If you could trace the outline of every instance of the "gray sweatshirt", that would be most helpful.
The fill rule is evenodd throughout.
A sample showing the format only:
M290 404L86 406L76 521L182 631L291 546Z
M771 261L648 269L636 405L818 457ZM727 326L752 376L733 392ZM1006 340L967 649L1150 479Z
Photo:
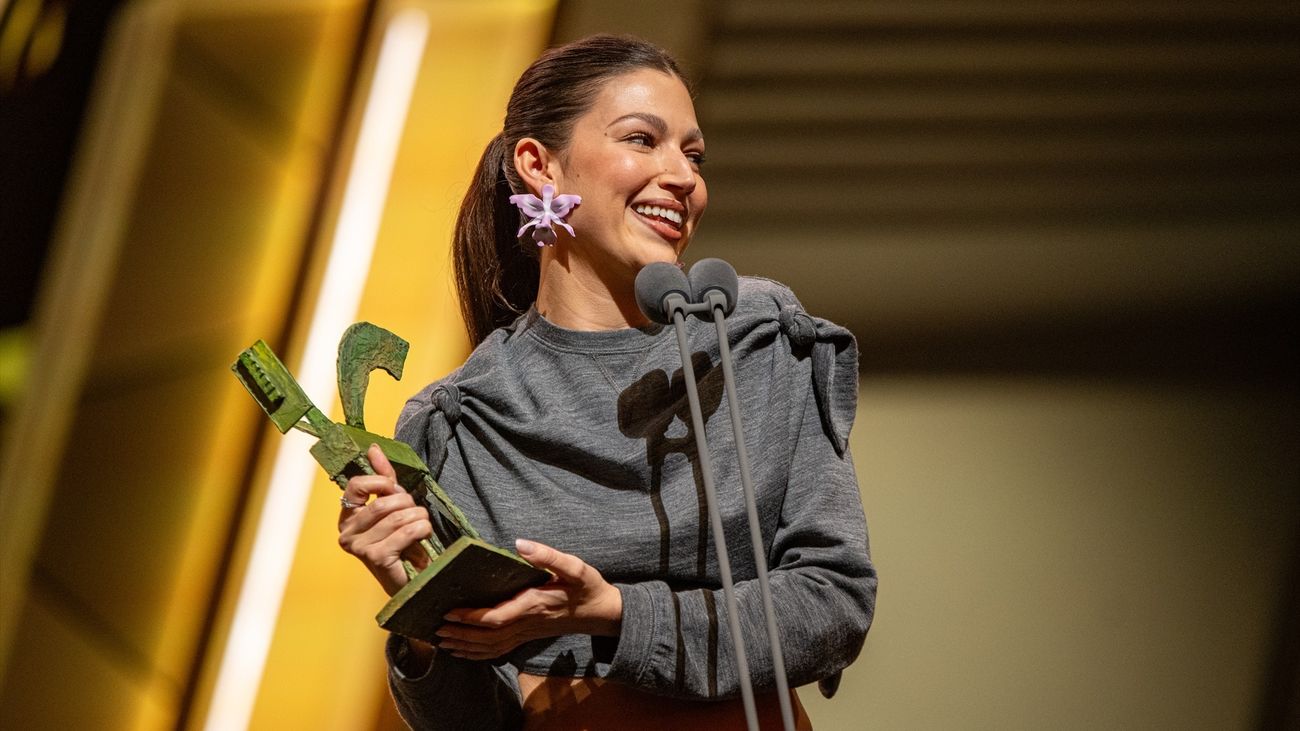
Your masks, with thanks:
M656 694L692 700L737 697L739 686L675 336L671 326L586 333L562 329L530 310L510 326L494 331L458 370L411 398L398 421L397 435L425 459L443 487L487 541L510 548L518 537L542 542L584 559L621 591L623 611L620 637L562 636L522 644L500 664L460 660L439 652L427 673L413 678L401 671L399 638L389 638L390 686L402 716L416 729L515 728L522 723L517 673L601 677ZM848 441L857 397L857 343L846 329L806 314L788 288L768 280L742 277L737 308L727 324L783 653L791 687L834 677L858 655L873 615L877 582ZM687 331L703 408L751 675L758 691L775 685L713 324L690 318Z

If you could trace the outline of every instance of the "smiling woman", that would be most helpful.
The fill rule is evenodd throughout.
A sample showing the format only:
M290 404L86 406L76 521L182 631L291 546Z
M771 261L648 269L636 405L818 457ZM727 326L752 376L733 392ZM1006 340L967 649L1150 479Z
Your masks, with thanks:
M597 36L545 54L522 75L509 102L502 133L489 142L461 210L455 237L455 259L462 309L474 344L498 326L508 325L536 301L543 314L561 318L558 324L577 325L594 315L603 328L645 323L635 306L616 309L619 321L604 322L605 308L597 303L571 314L577 321L553 311L575 291L607 301L625 299L639 266L655 261L673 261L685 250L708 200L700 169L704 156L704 144L687 86L676 62L658 47L633 39ZM538 196L548 183L560 194L578 194L584 201L570 218L578 234L540 252L519 247L509 195L527 192Z
M597 36L549 51L522 75L509 102L502 132L487 147L461 209L455 236L456 281L475 351L461 368L410 399L398 423L398 437L416 449L483 537L554 573L554 581L492 607L465 607L448 614L436 647L395 637L389 641L390 685L404 718L416 728L738 728L744 723L739 672L721 602L721 569L713 553L694 437L686 428L683 376L669 329L651 324L637 307L633 280L651 262L677 263L694 236L709 199L702 174L705 148L688 88L675 62L659 48L629 37ZM739 400L754 453L764 455L753 477L787 675L792 686L834 679L858 655L874 612L876 577L847 439L856 400L857 346L847 330L805 314L790 290L771 281L741 278L737 308L729 318ZM380 451L369 454L378 474L350 480L339 522L342 548L358 557L391 595L407 581L401 561L427 562L415 543L432 532L427 512L399 487ZM754 559L733 548L739 618L764 724L781 723ZM690 324L687 333L707 420L718 412L723 385L712 328ZM724 525L743 525L746 510L738 494L719 499ZM739 484L737 465L724 457L714 464L719 485ZM735 454L727 433L713 436L720 454ZM810 727L792 691L798 727Z
M580 195L583 201L570 219L578 232L566 245L542 250L537 310L554 323L572 329L627 327L647 322L636 308L609 309L608 302L631 291L635 274L645 265L658 261L676 262L689 243L707 204L707 190L700 172L704 146L687 89L679 77L656 70L645 69L622 74L604 85L588 112L577 119L569 145L553 152L531 138L516 142L514 164L524 184L531 189L552 182L560 189Z

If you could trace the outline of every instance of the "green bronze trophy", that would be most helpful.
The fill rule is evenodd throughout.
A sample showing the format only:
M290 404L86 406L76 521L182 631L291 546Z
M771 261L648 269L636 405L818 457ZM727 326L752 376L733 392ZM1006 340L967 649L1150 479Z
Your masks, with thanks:
M365 455L371 443L379 445L393 466L399 484L430 512L434 535L420 542L431 563L418 573L409 561L403 562L409 580L375 617L382 628L410 638L432 641L447 612L457 608L493 606L527 588L548 582L550 574L529 564L515 554L485 542L433 478L428 467L407 444L366 431L363 418L364 399L371 371L380 367L399 381L409 345L403 339L368 322L352 324L340 340L337 369L339 388L346 424L335 423L314 405L274 352L261 339L241 353L231 369L282 434L295 427L319 439L309 452L341 488L352 476L375 473Z

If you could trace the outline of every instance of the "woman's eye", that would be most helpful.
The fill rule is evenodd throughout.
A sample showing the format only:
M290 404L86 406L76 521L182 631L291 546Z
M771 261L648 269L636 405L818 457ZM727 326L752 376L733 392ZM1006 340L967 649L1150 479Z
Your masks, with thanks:
M626 141L632 142L635 144L652 147L654 143L653 139L650 135L643 133L634 133L625 138Z
M706 162L706 156L704 152L701 151L697 152L693 152L687 153L687 157L691 160L694 165L701 166Z

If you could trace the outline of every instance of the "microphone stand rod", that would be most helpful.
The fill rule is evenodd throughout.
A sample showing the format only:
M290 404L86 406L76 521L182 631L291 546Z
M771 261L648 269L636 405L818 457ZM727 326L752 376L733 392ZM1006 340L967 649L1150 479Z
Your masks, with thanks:
M708 297L718 337L725 388L736 445L738 464L746 507L753 554L773 661L778 699L785 731L795 730L784 660L768 578L767 562L764 549L737 393L726 325L726 296L713 291Z
M677 296L666 299L683 301L670 305L683 364L683 371L708 510L719 566L727 612L728 624L736 655L737 670L747 724L749 731L758 731L759 727L751 680L745 651L723 525L717 503L710 454L705 433L705 426L687 339L684 311L685 307L684 298Z

